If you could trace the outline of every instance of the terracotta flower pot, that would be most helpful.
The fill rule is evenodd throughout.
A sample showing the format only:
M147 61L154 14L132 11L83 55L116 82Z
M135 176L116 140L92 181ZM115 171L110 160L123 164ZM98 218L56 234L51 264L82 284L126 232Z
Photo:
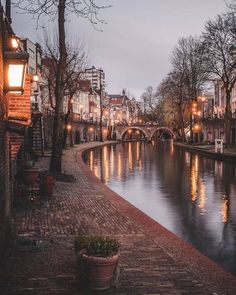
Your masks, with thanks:
M26 169L21 169L20 173L21 181L26 185L34 185L36 182L38 178L39 174L39 170L36 168L24 168Z
M103 290L107 289L111 287L112 280L114 277L115 270L117 266L119 259L119 254L117 254L111 257L100 257L90 256L86 255L84 250L83 250L79 252L79 259L81 270L82 275L85 277L88 282L90 288L96 290Z
M53 193L54 186L55 184L55 180L53 176L46 176L40 180L40 194L43 196L51 196Z

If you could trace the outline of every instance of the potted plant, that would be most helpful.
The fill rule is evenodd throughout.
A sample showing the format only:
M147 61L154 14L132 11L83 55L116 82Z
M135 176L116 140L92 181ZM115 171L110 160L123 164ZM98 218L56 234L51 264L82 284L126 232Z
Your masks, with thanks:
M55 179L53 175L48 172L44 173L43 172L40 176L40 194L43 196L51 196L53 193L53 191L55 183Z
M78 264L80 273L87 282L90 288L96 290L104 290L110 288L113 280L118 263L119 259L119 252L120 243L115 239L111 237L107 236L85 235L79 235L75 240L75 251L78 257Z
M39 169L34 166L34 162L32 161L25 161L22 165L20 169L20 178L23 184L28 185L34 185L36 182L38 178L39 173Z

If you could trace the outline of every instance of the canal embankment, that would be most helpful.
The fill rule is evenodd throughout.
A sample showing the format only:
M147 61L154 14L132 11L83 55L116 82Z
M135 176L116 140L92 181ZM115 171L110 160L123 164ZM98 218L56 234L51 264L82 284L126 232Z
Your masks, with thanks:
M174 146L178 148L182 148L183 149L191 152L191 151L199 154L204 155L210 158L217 160L225 161L229 161L236 162L236 148L223 148L223 152L222 153L218 152L215 152L215 148L214 145L195 145L182 143L178 142L174 142Z
M133 294L137 295L154 294L235 294L236 286L236 277L227 272L182 240L136 208L106 186L94 175L83 161L82 156L83 152L108 143L93 142L79 145L65 150L63 154L63 173L74 175L75 181L69 183L57 181L54 194L51 198L41 200L39 206L17 210L13 217L13 225L17 234L15 246L6 266L0 270L0 293L5 295L10 294L72 294L96 294L87 292L86 286L82 286L77 283L76 268L76 259L73 247L74 238L77 233L111 235L117 237L121 243L120 279L118 286L102 293L105 294ZM44 169L48 166L49 158L45 157L39 159L39 166ZM24 244L19 238L24 236ZM31 237L30 244L26 241Z
M203 285L213 284L219 288L218 291L214 290L218 294L231 293L231 291L226 289L231 283L226 281L232 279L233 286L235 283L235 277L231 275L213 262L190 245L182 240L164 227L128 202L119 195L106 186L93 174L91 172L87 165L83 162L82 157L83 152L87 151L89 147L83 147L78 153L78 163L81 168L90 181L96 185L106 196L112 203L119 207L120 211L134 220L144 231L148 236L152 238L155 245L159 247L174 259L175 263L183 265L200 280ZM222 283L222 278L227 280ZM96 144L92 147L95 148Z

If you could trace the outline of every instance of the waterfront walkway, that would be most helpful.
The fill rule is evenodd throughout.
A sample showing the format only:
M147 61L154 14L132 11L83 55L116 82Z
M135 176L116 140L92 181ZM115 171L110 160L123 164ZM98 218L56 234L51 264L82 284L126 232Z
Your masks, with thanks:
M178 147L195 152L205 155L208 157L213 158L217 160L223 160L236 162L236 147L226 148L224 146L222 155L220 152L215 152L215 148L214 145L198 145L196 144L192 145L184 143L176 142L175 141L175 146Z
M204 256L127 202L102 184L89 170L81 158L82 150L102 144L100 143L87 143L65 150L63 158L63 172L69 175L74 175L75 182L57 182L54 194L50 199L43 199L26 207L18 207L14 214L14 226L16 233L16 241L10 257L6 265L0 269L0 295L6 295L14 294L19 295L82 294L114 294L124 295L185 294L215 294L236 294L236 278L223 270ZM120 278L118 286L103 292L96 292L90 291L84 286L78 283L78 279L76 275L76 260L73 247L74 236L77 232L87 234L95 234L114 235L119 239L122 245L121 249ZM49 157L40 158L38 165L42 170L47 168Z

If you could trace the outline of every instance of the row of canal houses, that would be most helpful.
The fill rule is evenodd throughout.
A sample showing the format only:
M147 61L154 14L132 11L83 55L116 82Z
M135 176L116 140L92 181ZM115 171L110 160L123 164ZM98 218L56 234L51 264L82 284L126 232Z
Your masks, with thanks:
M41 45L33 42L27 38L21 38L16 36L12 27L9 7L4 8L0 1L0 257L7 245L11 234L11 217L14 197L17 193L17 169L19 161L28 155L29 149L35 153L44 154L44 148L51 146L53 110L46 81L43 75L43 57ZM72 115L65 128L69 128L77 138L77 142L95 140L98 133L100 118L105 129L118 124L137 123L140 106L135 100L129 98L124 90L118 95L108 95L105 90L105 75L103 70L92 67L82 71L77 93L70 102L65 92L64 111L66 116L68 107L72 103Z

